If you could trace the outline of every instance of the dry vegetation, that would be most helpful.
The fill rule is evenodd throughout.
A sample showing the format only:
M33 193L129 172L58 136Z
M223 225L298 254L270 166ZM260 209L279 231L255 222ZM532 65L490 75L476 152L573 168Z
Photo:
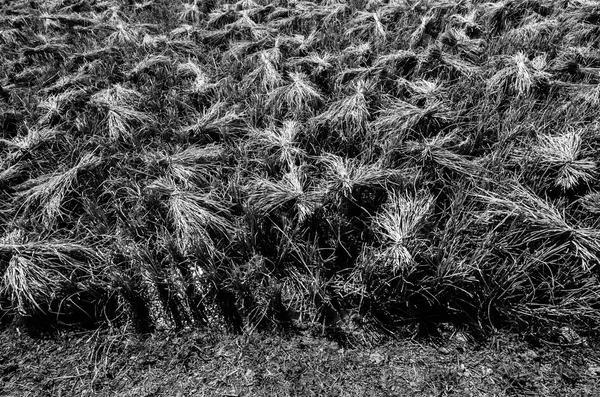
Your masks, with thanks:
M3 322L19 317L35 333L70 325L133 327L144 334L159 327L218 326L237 332L318 328L345 340L367 341L408 331L437 333L439 324L454 323L478 332L496 328L546 330L567 325L580 334L600 325L600 184L597 171L600 160L600 8L591 1L404 1L400 0L306 1L79 1L4 1L0 23L0 294Z

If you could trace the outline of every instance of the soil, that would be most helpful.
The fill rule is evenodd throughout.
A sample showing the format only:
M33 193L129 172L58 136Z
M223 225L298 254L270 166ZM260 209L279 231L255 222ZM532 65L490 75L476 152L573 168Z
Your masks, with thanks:
M499 396L550 395L600 396L600 355L597 342L585 340L567 344L528 340L521 334L495 334L482 341L473 341L468 335L456 330L442 338L391 340L383 341L371 346L344 346L308 331L286 336L265 334L231 335L216 331L187 330L182 332L162 331L146 336L127 331L106 329L79 333L71 331L34 339L16 326L9 326L0 332L0 396L248 396Z

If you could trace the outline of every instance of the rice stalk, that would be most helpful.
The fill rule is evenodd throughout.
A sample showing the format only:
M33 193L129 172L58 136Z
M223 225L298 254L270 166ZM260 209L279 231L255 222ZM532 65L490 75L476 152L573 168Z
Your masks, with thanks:
M580 45L585 44L593 46L597 46L598 42L598 34L600 33L600 29L597 24L593 24L582 22L578 22L571 25L571 28L564 37L564 42L570 45Z
M146 187L147 191L154 192L167 199L168 217L175 230L176 243L181 253L188 254L197 251L213 256L218 253L218 247L215 241L216 238L230 239L235 233L235 228L230 219L231 215L227 204L214 198L211 194L205 194L181 189L171 178L160 178Z
M535 66L524 53L518 53L512 57L505 59L506 67L501 69L488 80L487 85L488 92L496 95L501 98L507 95L526 96L530 95L535 89L541 87L550 77L549 73L535 68Z
M225 150L221 145L214 144L210 144L205 146L191 146L185 149L177 151L178 147L173 154L158 153L154 153L144 156L147 163L152 164L156 164L162 167L167 176L180 183L183 188L188 189L206 186L210 185L217 177L220 165L222 166Z
M521 231L526 232L524 236L519 234L518 238L519 243L528 244L566 240L575 254L581 261L581 266L586 272L598 265L598 255L600 251L600 231L595 229L578 227L567 221L566 214L550 202L540 197L518 182L506 183L497 191L486 191L480 188L478 193L474 194L475 198L488 205L481 219L492 219L497 216L503 223L515 220L523 225Z
M55 270L45 268L35 262L24 257L15 255L11 259L4 273L2 280L3 287L1 291L10 297L11 301L16 303L16 308L20 315L27 315L33 312L45 312L48 305L57 298L54 291L61 288L61 285L70 280L59 272Z
M45 99L39 103L38 108L44 112L38 119L38 123L42 125L50 123L53 118L63 116L67 106L84 95L85 91L77 89L70 89L64 92L54 95L50 95Z
M187 38L191 38L192 35L196 32L196 28L193 26L185 23L171 30L168 35L169 39Z
M118 23L123 21L128 23L130 20L127 14L121 10L121 8L117 5L113 4L108 7L101 15L102 21L107 23L114 24Z
M322 15L322 23L327 27L341 21L351 13L351 7L347 2L343 1L342 2L335 0L327 2L321 9L320 12Z
M94 65L89 64L85 64L80 67L76 73L63 76L50 86L43 89L44 94L51 94L59 92L64 92L83 86L89 86L92 79L92 74L87 72L93 70Z
M22 83L26 82L29 83L34 82L38 82L42 78L48 74L53 68L48 62L42 66L26 68L19 72L14 75L13 80L17 83Z
M423 241L419 235L420 230L426 222L435 198L427 193L413 197L397 193L393 193L381 210L373 219L371 227L376 231L382 245L378 250L377 256L386 268L391 270L393 274L409 275L414 271L416 264L412 251L420 247Z
M488 27L492 33L497 34L517 25L523 20L525 16L529 15L531 9L535 9L536 12L545 14L549 10L545 10L538 1L528 1L507 0L494 3L484 3L482 18L486 20Z
M417 54L411 51L399 50L399 51L387 54L380 54L375 61L373 66L376 68L380 68L386 71L386 74L392 77L399 76L405 76L411 73L417 65L419 60Z
M47 228L51 228L63 211L61 207L68 194L74 191L78 175L83 171L93 170L102 164L102 159L90 153L86 153L80 159L76 165L64 171L41 176L23 183L17 187L18 191L16 196L20 201L20 211L38 221ZM33 212L39 208L39 213Z
M239 62L241 66L247 59L256 58L257 53L261 51L267 51L270 49L279 48L282 42L278 36L276 41L268 37L257 41L251 40L243 40L230 43L229 47L223 56L224 59L233 59L235 62ZM280 57L275 60L278 64Z
M457 153L464 149L469 143L469 138L461 139L456 130L448 134L444 134L440 133L431 138L427 138L422 141L408 141L401 151L409 157L420 160L425 164L432 163L458 173L463 177L468 179L480 181L488 181L490 177L489 173L484 169L480 163L475 161L468 156Z
M364 42L359 44L353 44L343 49L341 59L349 66L354 66L363 65L372 54L373 50L372 46L370 42Z
M137 125L143 125L152 122L152 118L145 113L134 109L141 99L141 94L134 90L125 88L118 84L116 84L111 87L101 91L92 96L91 101L94 105L98 106L106 110L106 116L105 120L108 126L109 137L114 140L125 138L132 139Z
M285 81L283 77L278 70L277 66L281 55L278 49L274 49L271 51L260 51L258 58L258 66L243 78L242 84L245 90L250 90L254 86L258 88L261 93L266 94L283 85Z
M459 14L453 14L448 17L448 23L450 27L464 31L469 37L478 36L482 31L483 33L483 28L481 24L477 22L478 16L478 9L474 8L472 11L465 15Z
M287 120L279 127L272 126L265 129L252 129L249 134L247 146L250 151L256 153L258 159L267 158L273 158L281 165L287 167L291 167L303 159L306 155L305 151L298 146L298 139L302 128L299 122L294 120Z
M351 84L350 89L353 93L331 103L324 112L316 116L313 120L320 125L327 125L340 130L342 139L346 140L351 137L356 135L365 130L370 116L369 103L369 94L373 88L370 82L359 80Z
M437 38L441 43L456 50L460 54L470 61L473 62L477 62L485 52L486 46L486 42L482 39L471 39L462 31L456 30L446 26L446 30Z
M582 147L583 143L582 137L583 131L572 129L560 135L540 135L529 156L526 153L522 153L518 156L522 158L530 157L534 164L542 168L545 174L549 173L554 175L554 186L559 187L563 190L570 190L575 188L582 183L587 184L595 180L597 164L591 157L585 157L586 154Z
M43 13L45 19L49 19L59 24L59 26L66 26L70 28L81 27L89 27L98 24L99 20L81 15L77 13L66 14L66 13L55 14L47 13Z
M70 51L70 47L66 44L60 43L47 43L32 47L26 47L21 50L23 56L34 60L42 60L55 59L64 60L68 58L67 55Z
M44 28L45 32L49 32L51 30L59 29L63 26L62 25L57 19L53 18L51 14L44 12L43 12L39 15L39 19L42 21L42 25Z
M128 44L133 44L137 41L139 36L139 32L136 28L131 26L122 20L118 20L108 27L114 31L107 37L106 42L109 46Z
M15 45L19 43L17 42L23 41L25 37L20 29L14 28L7 28L5 29L0 29L0 44L5 45Z
M315 76L320 75L325 72L333 69L333 63L332 63L334 59L332 55L327 53L320 54L318 53L309 53L308 55L301 57L291 58L286 62L290 67L303 66L306 70L310 72L310 75Z
M90 247L69 241L37 241L27 242L19 237L18 241L8 241L4 238L0 245L0 255L10 255L8 266L3 274L1 292L9 295L21 315L46 314L51 303L59 301L61 307L69 303L74 295L74 291L84 291L89 288L100 288L106 290L110 289L110 269L104 262L100 253Z
M172 65L172 61L169 57L162 55L149 55L135 65L126 73L127 77L130 78L137 76L143 73L148 73L148 71L157 67L168 67Z
M469 61L464 59L460 56L452 54L442 51L441 47L439 43L436 43L429 46L423 53L419 54L419 63L416 72L423 74L432 74L439 75L444 73L448 73L452 76L463 76L469 78L480 74L481 69Z
M430 33L433 26L434 20L434 14L430 11L422 17L419 26L415 29L411 35L409 43L409 47L412 49L416 49L417 47L421 46L423 41L426 34Z
M536 14L536 16L532 18L524 20L521 26L507 31L502 37L501 42L508 47L512 48L517 47L529 48L533 45L541 45L552 41L553 37L562 27L558 19L549 19L543 18Z
M356 159L344 158L330 153L320 157L319 161L323 166L324 178L328 191L335 197L338 204L345 200L354 201L353 196L357 188L377 188L384 187L388 184L400 184L408 179L408 174L405 170L391 169L386 169L379 163L368 164Z
M182 8L183 8L178 17L180 21L185 22L198 24L201 20L203 14L200 9L198 5L198 0L194 0L190 3L182 2Z
M321 38L317 30L313 30L307 35L294 35L294 42L296 47L296 51L301 54L305 54L314 49L318 45Z
M386 39L386 30L381 21L381 16L379 12L371 12L359 11L348 23L345 34L348 37L358 37L362 39L370 39L375 43L383 43Z
M600 192L593 191L588 193L582 197L578 200L585 209L589 212L596 215L594 216L600 215Z
M211 11L208 16L207 25L207 29L214 30L221 29L225 26L237 20L240 16L239 12L233 8L228 8L223 7L223 8Z
M77 53L72 54L69 58L68 63L74 65L78 65L83 64L80 68L89 68L89 65L86 66L87 63L96 64L94 65L100 64L107 58L109 59L117 54L119 48L115 46L105 46L107 47L96 48L90 49ZM85 72L82 69L81 72ZM90 72L89 70L86 72Z
M289 72L290 83L277 88L270 93L268 97L266 106L271 109L274 115L288 114L297 120L312 114L313 110L324 102L324 98L317 88L307 77L304 73L298 72Z
M11 179L15 178L20 177L24 174L24 167L22 163L18 163L8 166L0 162L0 186L5 185L9 183Z
M201 93L206 92L211 86L211 78L197 63L190 59L184 63L179 63L177 66L177 72L179 76L186 77L191 76L193 80L190 89L192 92Z
M416 133L428 134L430 129L439 129L455 121L457 116L444 102L432 96L439 88L435 86L427 87L425 91L417 92L421 87L413 84L412 87L415 91L415 99L427 98L428 100L423 108L399 99L386 103L384 108L379 111L375 120L371 123L371 127L383 141L387 141L391 140L395 142L403 140L403 139Z
M224 29L234 32L237 32L243 37L254 40L260 40L265 38L271 36L277 32L267 26L259 24L253 21L250 17L247 11L241 11L237 20L224 26Z
M198 114L193 124L186 126L180 128L177 133L181 138L200 137L204 135L208 138L214 135L222 136L237 135L243 134L247 132L247 123L244 118L244 114L240 114L233 109L229 109L226 103L222 102L216 102L210 108L206 109L200 114Z
M10 148L14 148L22 152L35 149L39 145L53 141L60 133L57 129L49 127L43 127L35 126L33 127L26 127L27 133L25 136L17 136L10 140L0 139L0 147L3 145Z
M285 173L280 181L273 181L263 178L255 178L250 185L248 195L248 202L260 216L267 216L279 210L283 213L290 212L295 222L302 224L309 219L322 204L325 192L321 189L311 185L311 178L303 168L291 165L289 172Z

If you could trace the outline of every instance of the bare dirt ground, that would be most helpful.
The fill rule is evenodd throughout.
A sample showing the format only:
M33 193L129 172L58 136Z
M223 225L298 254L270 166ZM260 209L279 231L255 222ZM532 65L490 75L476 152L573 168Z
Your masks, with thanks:
M598 343L590 340L575 344L563 345L538 340L534 341L514 334L500 334L476 343L460 332L443 339L385 341L374 347L345 347L310 333L287 336L257 335L234 336L210 331L158 332L148 337L108 330L80 333L65 333L49 337L34 339L14 326L0 332L0 396L284 396L497 396L550 395L595 396L600 394L600 354L597 348Z

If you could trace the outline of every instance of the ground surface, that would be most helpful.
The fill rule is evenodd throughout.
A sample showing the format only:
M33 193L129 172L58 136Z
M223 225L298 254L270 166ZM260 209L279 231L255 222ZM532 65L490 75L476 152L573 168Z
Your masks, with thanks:
M297 335L290 337L266 336L232 336L208 332L159 332L146 338L131 334L104 332L73 334L35 340L13 327L0 333L0 396L318 396L499 396L548 395L596 396L600 392L600 354L594 342L571 346L525 341L522 336L504 334L488 338L483 342L473 342L460 333L444 340L419 340L387 341L375 347L344 347L313 335Z

